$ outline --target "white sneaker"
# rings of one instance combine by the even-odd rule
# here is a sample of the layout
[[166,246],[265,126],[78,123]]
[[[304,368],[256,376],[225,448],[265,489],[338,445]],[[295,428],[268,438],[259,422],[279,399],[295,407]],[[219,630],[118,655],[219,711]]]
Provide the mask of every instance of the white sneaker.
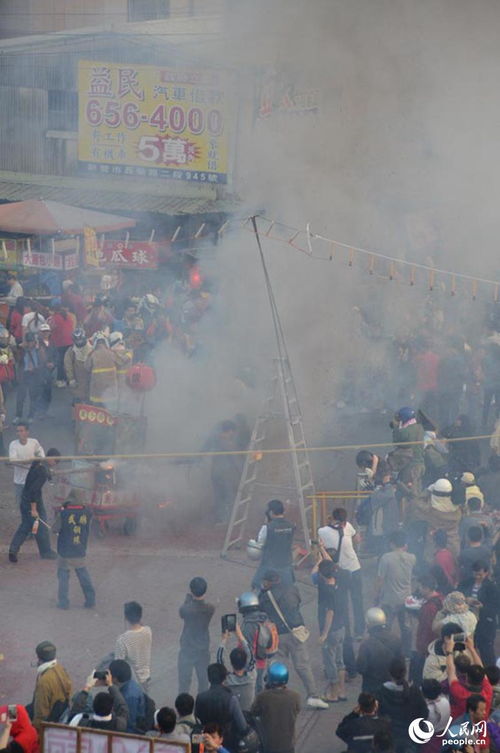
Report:
[[57,380],[54,385],[58,388],[63,388],[67,386],[67,384],[66,382],[61,380]]
[[310,708],[323,709],[329,709],[329,704],[318,697],[308,697],[306,705]]

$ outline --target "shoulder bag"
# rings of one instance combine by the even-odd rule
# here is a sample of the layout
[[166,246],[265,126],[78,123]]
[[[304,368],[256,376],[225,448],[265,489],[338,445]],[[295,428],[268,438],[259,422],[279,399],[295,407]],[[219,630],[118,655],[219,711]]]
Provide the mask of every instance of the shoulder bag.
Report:
[[272,604],[275,610],[287,629],[291,632],[298,641],[302,643],[306,642],[310,636],[310,631],[305,625],[301,625],[294,628],[290,627],[277,603],[271,590],[270,589],[267,593]]

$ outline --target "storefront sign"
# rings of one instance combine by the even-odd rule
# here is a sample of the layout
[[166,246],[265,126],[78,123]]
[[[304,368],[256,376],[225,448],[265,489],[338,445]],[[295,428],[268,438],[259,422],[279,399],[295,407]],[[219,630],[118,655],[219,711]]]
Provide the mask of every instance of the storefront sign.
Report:
[[57,240],[54,239],[52,242],[55,252],[60,253],[78,253],[80,245],[80,239],[78,235],[74,238],[70,238]]
[[100,261],[101,265],[110,266],[117,268],[128,269],[157,269],[159,253],[158,244],[151,242],[143,242],[135,241],[126,243],[123,241],[114,241],[110,240],[104,242],[100,250]]
[[63,271],[67,271],[78,268],[79,264],[79,253],[67,254],[50,253],[35,251],[30,251],[26,250],[22,252],[22,264],[26,267],[42,269],[49,269]]
[[190,70],[152,66],[89,61],[79,61],[79,120],[78,155],[81,167],[87,173],[123,175],[183,180],[200,183],[226,183],[228,170],[228,77],[224,72],[206,69]]

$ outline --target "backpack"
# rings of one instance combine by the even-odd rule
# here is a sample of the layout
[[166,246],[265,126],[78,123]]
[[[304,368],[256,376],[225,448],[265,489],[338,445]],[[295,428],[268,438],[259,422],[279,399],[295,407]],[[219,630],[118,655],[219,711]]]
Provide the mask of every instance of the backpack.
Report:
[[69,706],[68,701],[57,700],[54,704],[46,721],[48,722],[57,723],[64,717],[69,710]]
[[198,722],[194,724],[190,722],[184,722],[190,726],[191,728],[190,738],[191,742],[191,753],[199,753],[200,750],[200,746],[203,746],[203,727],[204,725]]
[[258,660],[262,660],[273,657],[277,653],[279,644],[279,635],[275,623],[269,620],[266,620],[260,624],[256,633],[255,655]]
[[154,728],[154,717],[156,709],[156,705],[154,700],[144,692],[145,709],[144,716],[137,719],[137,728],[140,730],[145,732]]
[[260,753],[264,749],[262,727],[260,720],[256,719],[250,712],[242,712],[248,725],[246,733],[238,740],[237,753]]

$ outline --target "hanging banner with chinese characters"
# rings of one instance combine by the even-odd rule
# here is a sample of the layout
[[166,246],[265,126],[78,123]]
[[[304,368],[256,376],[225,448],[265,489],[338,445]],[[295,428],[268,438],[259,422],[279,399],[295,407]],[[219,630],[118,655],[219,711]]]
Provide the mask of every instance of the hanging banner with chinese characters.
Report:
[[79,253],[67,254],[51,253],[26,250],[22,252],[22,262],[23,266],[31,268],[59,270],[60,271],[67,271],[75,269],[79,267]]
[[153,242],[147,242],[131,241],[126,244],[125,241],[108,240],[103,242],[100,252],[100,261],[101,265],[124,269],[158,269],[158,245]]
[[97,240],[96,231],[91,227],[86,226],[83,230],[84,238],[84,249],[85,265],[97,267],[99,266],[99,249]]
[[207,69],[188,69],[89,61],[79,61],[79,115],[78,156],[81,168],[87,173],[125,175],[185,180],[215,184],[227,182],[228,164],[228,78],[225,72]]

